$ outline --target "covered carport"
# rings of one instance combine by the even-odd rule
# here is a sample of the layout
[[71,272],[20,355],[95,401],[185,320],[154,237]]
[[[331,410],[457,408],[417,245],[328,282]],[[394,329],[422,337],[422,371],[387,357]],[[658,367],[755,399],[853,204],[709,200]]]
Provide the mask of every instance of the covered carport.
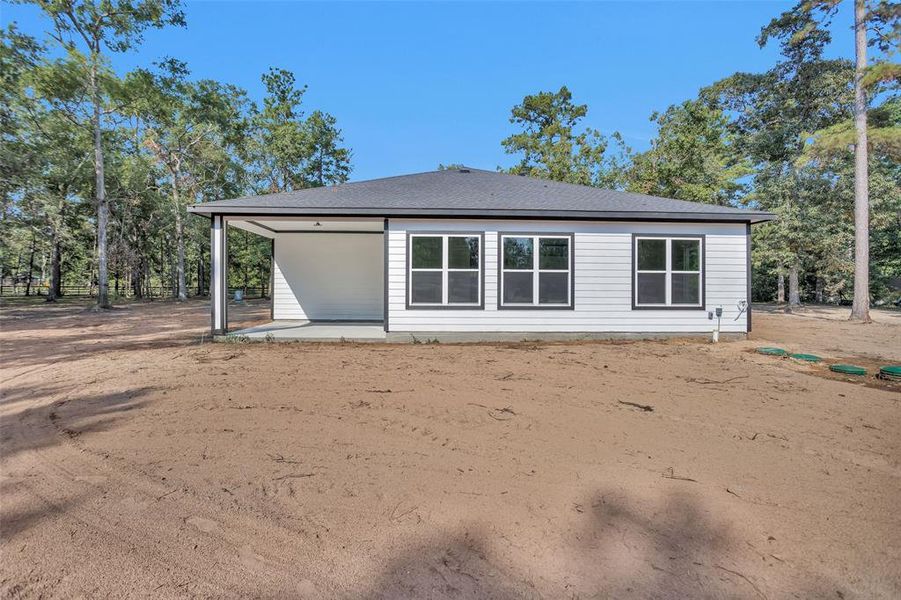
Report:
[[[384,339],[385,281],[384,240],[385,218],[308,217],[231,215],[213,213],[211,217],[211,313],[213,335],[233,334],[252,338],[325,340],[329,339],[370,340]],[[235,227],[272,240],[271,305],[271,322],[231,333],[228,327],[228,253],[227,232],[229,227]]]

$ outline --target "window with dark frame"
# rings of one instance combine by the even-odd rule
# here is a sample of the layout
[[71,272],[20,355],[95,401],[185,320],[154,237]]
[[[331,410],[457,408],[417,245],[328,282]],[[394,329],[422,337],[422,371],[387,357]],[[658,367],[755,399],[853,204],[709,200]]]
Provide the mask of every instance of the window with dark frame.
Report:
[[499,294],[501,307],[551,307],[564,308],[572,306],[572,259],[571,237],[551,234],[521,235],[501,235],[500,286]]
[[650,307],[702,308],[703,264],[703,239],[699,237],[663,236],[640,236],[635,236],[634,295],[634,305],[639,308]]
[[481,234],[410,234],[408,250],[410,254],[408,279],[410,307],[439,307],[444,306],[477,307],[481,305],[482,280]]

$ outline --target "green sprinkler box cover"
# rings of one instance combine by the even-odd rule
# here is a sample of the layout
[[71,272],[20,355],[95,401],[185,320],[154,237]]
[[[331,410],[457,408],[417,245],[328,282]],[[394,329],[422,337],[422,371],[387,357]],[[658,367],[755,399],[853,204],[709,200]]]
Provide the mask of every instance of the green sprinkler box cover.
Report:
[[794,359],[813,363],[820,362],[821,357],[815,355],[802,353],[794,353],[789,356]]
[[879,375],[881,378],[896,381],[901,381],[901,366],[895,365],[891,366],[883,366],[880,368]]
[[784,356],[787,354],[785,350],[780,348],[772,347],[757,347],[757,352],[765,355],[780,356]]
[[846,364],[834,364],[829,367],[831,371],[844,374],[862,376],[866,375],[866,369],[858,366]]

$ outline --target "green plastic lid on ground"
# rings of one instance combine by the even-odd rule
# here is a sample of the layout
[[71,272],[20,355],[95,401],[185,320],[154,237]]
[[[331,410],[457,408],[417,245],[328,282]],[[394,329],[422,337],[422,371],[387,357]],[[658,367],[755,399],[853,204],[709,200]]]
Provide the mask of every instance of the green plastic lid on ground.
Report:
[[887,379],[897,380],[901,380],[901,366],[895,365],[890,366],[881,366],[879,373],[880,377]]
[[812,354],[798,353],[790,354],[791,358],[798,360],[809,362],[817,362],[821,361],[821,357]]
[[784,356],[787,354],[785,350],[780,348],[774,347],[759,347],[756,352],[766,355],[780,356]]
[[866,369],[855,365],[845,364],[834,364],[829,367],[831,371],[844,374],[862,376],[866,375]]

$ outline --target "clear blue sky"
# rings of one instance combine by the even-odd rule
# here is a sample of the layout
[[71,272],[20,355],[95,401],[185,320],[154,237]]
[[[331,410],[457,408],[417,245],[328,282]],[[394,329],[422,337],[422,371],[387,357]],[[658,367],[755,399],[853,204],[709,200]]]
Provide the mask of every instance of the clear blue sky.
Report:
[[[527,94],[568,85],[576,101],[590,105],[586,124],[607,133],[618,129],[635,149],[645,149],[656,130],[647,118],[654,111],[694,96],[699,88],[736,71],[763,71],[777,60],[777,46],[759,49],[754,38],[769,19],[791,6],[792,2],[676,2],[488,3],[466,2],[390,3],[222,2],[192,1],[187,3],[187,28],[149,32],[139,50],[114,57],[114,66],[120,73],[169,55],[187,61],[196,78],[212,78],[243,86],[255,100],[263,95],[260,75],[272,65],[290,70],[310,88],[305,98],[306,110],[322,109],[335,115],[353,154],[353,180],[435,169],[439,163],[461,163],[490,170],[516,161],[501,150],[500,141],[514,130],[508,120],[511,107]],[[49,24],[34,7],[2,3],[2,24],[15,20],[23,31],[39,35]],[[834,30],[833,55],[853,56],[849,7],[843,7]]]

